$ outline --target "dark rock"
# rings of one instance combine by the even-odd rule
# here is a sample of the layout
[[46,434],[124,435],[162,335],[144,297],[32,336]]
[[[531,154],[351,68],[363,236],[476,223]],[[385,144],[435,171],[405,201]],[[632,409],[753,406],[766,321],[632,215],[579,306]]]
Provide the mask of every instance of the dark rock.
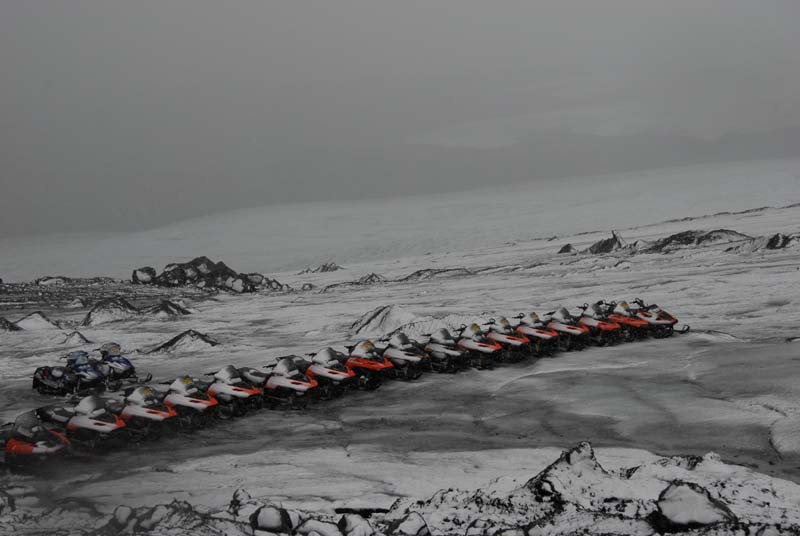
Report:
[[573,253],[577,251],[572,245],[573,244],[569,243],[565,245],[558,251],[558,255],[559,254]]
[[46,276],[41,278],[36,279],[33,283],[38,286],[63,286],[68,284],[71,280],[70,278],[62,276]]
[[195,350],[204,348],[217,346],[219,342],[209,336],[191,329],[185,331],[152,349],[146,353],[150,354],[168,352],[185,349],[186,350]]
[[81,326],[91,326],[111,322],[128,319],[140,314],[139,310],[124,298],[120,297],[115,297],[106,299],[100,301],[88,312],[81,323]]
[[765,248],[770,250],[783,249],[790,245],[795,239],[795,237],[782,234],[783,233],[777,233],[770,237],[767,241]]
[[465,268],[451,268],[449,269],[424,269],[418,270],[396,281],[399,282],[406,282],[431,279],[436,277],[451,276],[466,276],[473,275],[473,272]]
[[738,232],[726,229],[720,229],[711,231],[692,230],[674,234],[656,241],[642,251],[646,253],[653,253],[664,252],[676,248],[690,246],[698,246],[706,244],[743,241],[753,239],[750,237]]
[[369,522],[369,521],[360,515],[350,513],[342,516],[337,523],[340,532],[348,536],[372,536],[375,534],[375,530]]
[[605,254],[625,248],[626,244],[620,235],[615,230],[610,238],[601,240],[591,245],[586,251],[592,254]]
[[131,280],[135,284],[153,284],[155,281],[157,275],[155,269],[148,266],[133,270]]
[[331,272],[343,269],[342,267],[331,261],[331,262],[324,263],[313,269],[307,268],[301,271],[298,275],[301,275],[311,273],[322,273]]
[[259,286],[263,284],[265,279],[264,275],[257,273],[248,273],[250,274],[246,274],[246,276],[250,283],[255,284],[253,285]]
[[78,331],[74,331],[67,335],[61,343],[63,345],[75,345],[90,344],[93,342],[88,339],[81,333]]
[[168,318],[178,316],[188,315],[192,312],[179,304],[169,300],[162,300],[159,304],[155,305],[144,311],[145,314],[152,315],[161,318]]
[[3,317],[0,317],[0,331],[13,332],[18,331],[22,331],[23,329],[12,322]]
[[302,291],[306,291],[315,289],[317,287],[311,283],[304,283],[301,288]]

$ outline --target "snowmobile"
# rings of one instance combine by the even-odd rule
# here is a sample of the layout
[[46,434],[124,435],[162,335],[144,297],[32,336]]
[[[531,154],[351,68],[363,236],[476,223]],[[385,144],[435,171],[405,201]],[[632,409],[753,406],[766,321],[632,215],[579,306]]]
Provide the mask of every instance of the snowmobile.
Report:
[[178,425],[178,413],[164,402],[165,395],[148,386],[130,387],[126,392],[124,399],[116,408],[111,404],[106,405],[125,422],[129,437],[132,441],[139,441],[147,439],[156,439],[168,428],[173,424]]
[[301,409],[306,408],[311,398],[318,394],[317,390],[318,382],[310,378],[301,372],[291,357],[283,357],[278,359],[277,363],[265,366],[268,370],[264,372],[251,368],[241,368],[240,371],[243,377],[254,384],[262,387],[264,400],[268,407],[272,409],[283,407]]
[[500,317],[498,320],[492,319],[482,325],[488,326],[487,338],[499,344],[503,348],[498,354],[498,360],[510,363],[517,362],[532,354],[532,349],[531,340],[523,334],[515,332],[510,323],[505,317]]
[[311,360],[296,356],[293,359],[302,373],[318,382],[319,395],[320,399],[330,399],[342,394],[351,387],[355,386],[357,380],[356,373],[345,366],[347,356],[330,348],[326,348],[316,353],[308,354]]
[[588,344],[588,338],[589,328],[578,323],[577,318],[573,317],[563,306],[557,310],[545,314],[544,318],[547,328],[551,329],[559,333],[559,341],[561,349],[566,351],[573,350],[583,350]]
[[[675,317],[664,310],[655,304],[646,305],[642,300],[637,298],[633,300],[633,305],[631,309],[635,314],[640,319],[648,322],[651,334],[656,338],[663,338],[671,336],[675,332],[674,327],[678,321]],[[685,325],[678,333],[685,333],[689,331],[689,326]]]
[[118,343],[113,342],[104,344],[96,350],[101,353],[101,361],[96,364],[104,375],[107,386],[112,390],[118,390],[126,384],[140,384],[149,382],[152,378],[152,374],[147,374],[141,378],[137,375],[136,369],[129,359],[121,355],[121,348]]
[[9,466],[22,466],[29,467],[41,464],[47,460],[59,457],[67,453],[71,444],[65,434],[56,430],[51,424],[43,422],[35,411],[29,411],[18,416],[13,423],[8,423],[0,427],[0,454],[4,463]]
[[102,392],[105,388],[105,376],[103,372],[98,366],[96,361],[90,358],[88,353],[84,351],[74,351],[60,358],[66,360],[66,366],[50,366],[38,367],[34,372],[32,388],[43,394],[51,394],[63,396],[70,393],[77,393],[87,391]]
[[382,383],[384,379],[395,377],[394,368],[393,363],[380,352],[371,341],[366,340],[358,342],[356,345],[347,347],[349,353],[345,363],[348,369],[352,370],[357,375],[357,384],[361,389],[372,390],[377,389]]
[[244,379],[239,370],[232,365],[227,365],[215,373],[211,373],[214,379],[207,389],[207,393],[215,398],[219,403],[216,408],[217,416],[223,419],[228,419],[244,415],[250,410],[260,409],[263,405],[263,392],[260,387]]
[[487,338],[481,329],[477,324],[474,323],[468,326],[461,325],[458,337],[457,347],[466,351],[468,360],[471,366],[480,369],[489,369],[493,368],[496,357],[502,349],[501,345],[494,341]]
[[515,317],[519,322],[515,329],[516,332],[529,338],[531,342],[532,350],[538,355],[553,355],[558,347],[560,337],[559,332],[547,327],[545,322],[539,318],[538,313],[532,312],[527,314],[521,313]]
[[590,305],[586,303],[578,308],[583,311],[578,320],[579,324],[589,329],[589,337],[597,346],[603,346],[617,344],[622,338],[621,330],[622,326],[618,323],[609,320],[608,315],[603,306],[603,300]]
[[183,428],[188,430],[197,428],[205,424],[215,416],[218,403],[217,399],[206,392],[207,386],[191,377],[183,376],[176,379],[169,384],[168,392],[163,403],[178,413],[178,424]]
[[455,340],[449,331],[445,328],[441,328],[428,335],[429,339],[424,349],[431,357],[431,366],[434,371],[454,373],[462,369],[469,367],[469,362],[465,357],[465,350],[457,347]]
[[90,395],[81,399],[75,404],[67,404],[59,406],[49,406],[36,410],[37,414],[42,420],[62,426],[66,430],[66,435],[73,444],[91,449],[120,446],[126,442],[128,436],[125,423],[121,418],[110,411],[105,400],[96,395]]
[[621,326],[621,336],[626,342],[630,342],[646,338],[649,334],[649,324],[647,321],[637,317],[635,312],[631,310],[626,301],[618,303],[614,302],[603,302],[609,321],[615,322]]
[[405,333],[401,332],[395,332],[388,340],[388,345],[383,348],[382,356],[392,362],[396,378],[406,380],[413,380],[417,379],[422,375],[423,369],[431,370],[430,358],[418,345],[411,341]]

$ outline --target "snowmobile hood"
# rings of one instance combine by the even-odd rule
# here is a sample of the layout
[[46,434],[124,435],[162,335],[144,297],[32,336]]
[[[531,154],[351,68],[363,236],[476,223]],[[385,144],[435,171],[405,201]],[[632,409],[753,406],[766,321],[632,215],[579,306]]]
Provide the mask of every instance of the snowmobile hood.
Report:
[[187,376],[176,378],[170,385],[170,390],[176,393],[184,395],[190,395],[198,391],[198,389],[192,377]]
[[565,307],[560,307],[553,315],[553,319],[562,322],[566,323],[570,323],[573,321],[572,316],[569,312]]
[[161,397],[152,387],[144,386],[135,388],[126,398],[127,403],[139,406],[148,406],[158,404],[161,402]]

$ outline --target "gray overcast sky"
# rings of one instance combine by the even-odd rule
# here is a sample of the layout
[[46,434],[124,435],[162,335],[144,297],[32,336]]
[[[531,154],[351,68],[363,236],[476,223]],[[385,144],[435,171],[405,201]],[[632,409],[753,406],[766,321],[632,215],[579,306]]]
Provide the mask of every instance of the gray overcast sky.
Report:
[[793,0],[528,0],[519,2],[455,0],[398,1],[40,0],[5,0],[0,11],[0,236],[87,229],[136,229],[226,208],[311,199],[368,197],[470,187],[478,184],[729,159],[800,155],[800,45],[800,2]]

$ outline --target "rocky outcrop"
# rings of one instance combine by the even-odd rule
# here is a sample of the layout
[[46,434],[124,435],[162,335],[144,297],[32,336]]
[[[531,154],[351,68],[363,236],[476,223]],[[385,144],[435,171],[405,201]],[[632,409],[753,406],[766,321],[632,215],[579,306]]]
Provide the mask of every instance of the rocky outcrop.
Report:
[[133,270],[131,280],[135,284],[150,284],[154,282],[156,278],[157,274],[155,269],[151,267],[147,266]]
[[627,245],[620,235],[614,230],[611,237],[594,243],[586,251],[587,253],[594,254],[606,254],[625,249]]
[[311,273],[324,273],[336,271],[343,269],[344,268],[338,265],[332,261],[321,264],[315,268],[307,268],[299,272],[298,275],[301,275]]
[[207,335],[191,329],[183,332],[146,352],[147,354],[168,353],[182,351],[197,351],[206,349],[219,345],[218,341]]
[[40,311],[35,311],[16,321],[15,323],[17,327],[27,331],[60,329],[59,323],[50,319]]
[[191,286],[204,289],[216,289],[239,293],[248,293],[255,292],[260,289],[273,290],[291,290],[288,286],[266,277],[262,274],[254,273],[245,274],[236,272],[223,262],[215,262],[205,256],[201,256],[184,263],[176,263],[168,264],[160,274],[156,275],[156,271],[150,267],[145,267],[134,270],[132,274],[132,282],[138,284],[150,284],[162,287],[180,287]]
[[167,319],[191,314],[191,311],[180,304],[169,300],[164,300],[159,303],[145,310],[143,313],[161,319]]
[[366,286],[385,283],[389,281],[387,278],[376,273],[371,273],[361,277],[355,281],[331,284],[323,288],[320,292],[323,293],[339,288],[353,287]]
[[673,250],[687,247],[739,242],[752,240],[752,237],[738,232],[726,229],[719,229],[711,231],[692,230],[674,234],[664,238],[657,240],[642,250],[646,253],[666,253]]
[[708,490],[695,483],[676,480],[660,493],[657,504],[657,509],[650,517],[650,522],[659,533],[671,533],[708,527],[713,525],[730,524],[737,522],[736,517],[726,505],[719,500],[711,496]]
[[10,321],[3,317],[0,317],[0,331],[12,332],[19,331],[24,330],[16,324]]
[[572,243],[568,243],[563,246],[559,249],[558,254],[563,254],[574,253],[578,251],[573,247]]
[[124,298],[120,297],[114,297],[101,300],[88,312],[81,323],[84,327],[97,325],[129,319],[137,316],[141,314],[139,310]]
[[446,269],[424,269],[418,270],[406,276],[394,281],[399,282],[408,282],[426,280],[441,277],[449,277],[466,276],[473,275],[473,272],[465,268],[450,268]]
[[65,336],[60,345],[75,346],[86,344],[90,344],[93,342],[88,339],[81,333],[78,331],[73,331]]

